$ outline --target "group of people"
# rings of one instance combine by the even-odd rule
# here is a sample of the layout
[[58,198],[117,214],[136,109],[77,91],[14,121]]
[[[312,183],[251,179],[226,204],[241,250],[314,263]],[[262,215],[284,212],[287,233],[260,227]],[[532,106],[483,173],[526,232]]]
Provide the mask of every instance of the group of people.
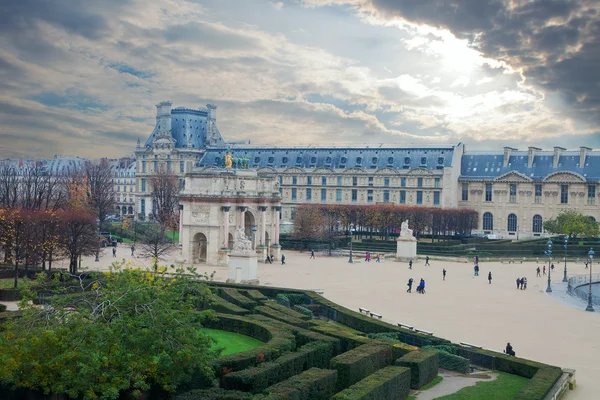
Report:
[[478,256],[474,256],[474,276],[479,276],[479,273]]
[[[417,293],[424,294],[425,294],[425,282],[423,278],[422,279],[421,277],[420,282],[416,289]],[[412,293],[412,286],[414,281],[412,277],[408,280],[407,287],[408,285],[407,293]]]
[[[429,260],[429,256],[426,256],[425,259],[425,264],[423,265],[427,266],[430,266]],[[408,263],[409,265],[409,269],[412,269],[413,264],[413,260],[411,259],[410,258]]]
[[[517,288],[518,289],[523,290],[527,289],[527,278],[525,277],[521,277],[523,278],[517,278],[516,282]],[[538,269],[539,271],[539,266]]]
[[[370,252],[366,252],[365,255],[365,262],[370,262],[372,257]],[[378,262],[380,262],[381,257],[380,253],[377,253],[375,257],[375,261]]]
[[[265,260],[265,264],[266,263],[272,264],[274,260],[275,260],[274,255],[270,255],[270,257],[267,253],[267,256]],[[281,254],[281,264],[284,265],[285,263],[285,255],[283,254]],[[313,259],[314,257],[314,251],[313,253]]]

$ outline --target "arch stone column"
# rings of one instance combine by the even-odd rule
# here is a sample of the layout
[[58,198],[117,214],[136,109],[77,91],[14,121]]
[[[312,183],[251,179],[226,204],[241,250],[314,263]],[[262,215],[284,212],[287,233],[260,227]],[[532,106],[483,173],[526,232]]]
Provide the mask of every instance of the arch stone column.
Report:
[[239,228],[245,229],[245,212],[247,211],[248,207],[246,206],[238,206],[238,210],[240,211],[240,219],[238,225]]
[[277,205],[272,207],[273,213],[273,219],[272,236],[271,243],[272,241],[271,249],[271,253],[274,257],[275,260],[280,260],[281,254],[281,247],[279,243],[279,234],[280,220],[279,218],[281,210],[281,206]]
[[223,213],[223,243],[221,249],[222,250],[227,250],[229,245],[228,241],[229,233],[229,213],[231,206],[222,206],[221,209]]
[[266,231],[266,212],[269,208],[265,205],[263,205],[258,207],[260,214],[260,224],[259,228],[260,242],[259,246],[257,246],[257,254],[261,254],[263,263],[265,261],[268,253],[268,249],[265,243]]

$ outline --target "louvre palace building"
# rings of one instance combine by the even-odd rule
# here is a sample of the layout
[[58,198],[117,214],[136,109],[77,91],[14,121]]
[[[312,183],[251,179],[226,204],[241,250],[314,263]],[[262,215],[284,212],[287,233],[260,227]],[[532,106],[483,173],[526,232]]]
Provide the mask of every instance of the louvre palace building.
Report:
[[[597,220],[600,213],[597,185],[600,180],[600,153],[587,147],[571,150],[558,147],[548,150],[532,147],[524,151],[508,147],[486,151],[469,151],[463,143],[434,147],[367,146],[363,147],[268,147],[225,141],[216,125],[216,105],[196,109],[180,107],[173,108],[169,101],[157,104],[156,125],[145,142],[138,140],[133,156],[111,161],[115,186],[115,215],[133,215],[140,220],[150,220],[153,213],[151,178],[156,171],[170,171],[178,176],[181,190],[185,190],[185,174],[225,168],[225,156],[229,151],[234,160],[243,160],[243,166],[263,177],[277,180],[281,198],[280,229],[282,233],[289,232],[293,225],[295,208],[302,204],[378,204],[387,203],[410,206],[471,208],[479,212],[478,233],[493,234],[500,238],[525,238],[544,235],[543,221],[554,218],[564,209],[574,209]],[[55,157],[46,163],[54,170],[79,163],[81,159]],[[20,160],[7,160],[22,168],[28,164]]]

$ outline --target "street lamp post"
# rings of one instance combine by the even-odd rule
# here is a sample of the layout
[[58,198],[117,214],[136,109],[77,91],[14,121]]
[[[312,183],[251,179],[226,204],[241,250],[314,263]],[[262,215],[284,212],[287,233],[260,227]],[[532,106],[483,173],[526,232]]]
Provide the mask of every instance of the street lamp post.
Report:
[[99,258],[100,242],[100,227],[98,227],[97,230],[97,246],[96,253],[95,262],[99,262]]
[[564,265],[564,273],[563,282],[567,282],[568,281],[567,276],[567,249],[569,236],[564,236],[564,248],[565,252]]
[[350,223],[350,246],[349,263],[353,263],[353,257],[352,248],[353,236],[354,228],[353,230],[354,224],[352,223]]
[[256,243],[256,235],[257,229],[256,225],[253,225],[251,229],[253,238],[250,239],[253,240],[253,248],[256,248],[255,241]]
[[547,287],[546,292],[550,293],[552,292],[551,283],[551,268],[552,246],[553,242],[549,239],[547,243],[547,249],[545,253],[548,255],[549,262],[548,265],[548,285]]
[[595,253],[591,247],[588,253],[588,254],[590,262],[590,277],[589,284],[588,299],[588,303],[585,311],[589,311],[593,312],[595,311],[592,304],[592,264],[593,258]]

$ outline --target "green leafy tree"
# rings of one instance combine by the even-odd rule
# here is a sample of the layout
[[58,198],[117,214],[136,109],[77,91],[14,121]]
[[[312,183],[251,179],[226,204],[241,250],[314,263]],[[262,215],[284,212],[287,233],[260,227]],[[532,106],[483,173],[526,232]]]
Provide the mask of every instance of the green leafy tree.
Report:
[[[125,392],[136,398],[153,385],[171,393],[181,384],[196,378],[210,378],[214,374],[210,362],[218,355],[211,349],[211,339],[199,331],[202,321],[212,316],[212,311],[196,311],[194,306],[211,296],[209,288],[189,276],[200,278],[192,269],[177,268],[174,272],[163,267],[155,271],[124,268],[124,263],[114,263],[110,273],[91,275],[92,279],[74,276],[65,283],[55,279],[48,281],[40,275],[33,290],[27,289],[21,305],[22,317],[6,322],[0,335],[0,381],[5,384],[42,391],[46,394],[65,394],[72,398],[95,399],[116,399]],[[45,307],[30,305],[34,291],[52,291],[51,304]]]
[[545,221],[543,224],[544,229],[548,232],[554,234],[568,235],[576,237],[584,237],[589,238],[598,236],[600,232],[598,223],[589,217],[584,215],[577,211],[567,210],[562,212],[554,219]]

